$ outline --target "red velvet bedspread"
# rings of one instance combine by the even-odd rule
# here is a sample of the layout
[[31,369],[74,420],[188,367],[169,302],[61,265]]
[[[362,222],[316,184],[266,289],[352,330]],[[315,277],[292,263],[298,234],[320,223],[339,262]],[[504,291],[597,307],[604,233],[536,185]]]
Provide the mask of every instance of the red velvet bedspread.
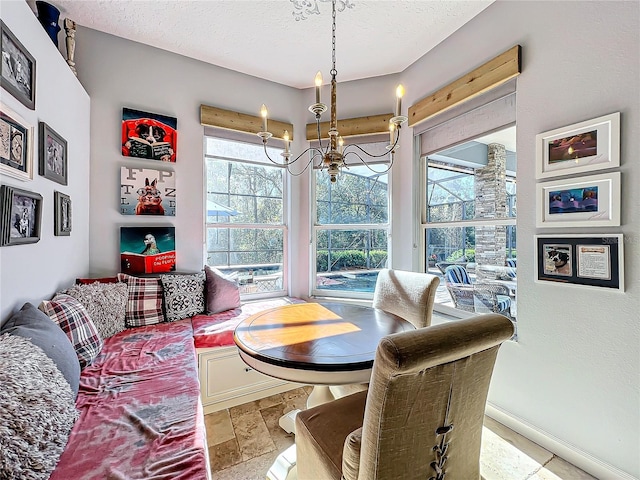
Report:
[[190,319],[127,330],[107,339],[101,353],[92,365],[83,370],[80,381],[80,389],[76,403],[80,416],[71,433],[68,443],[50,480],[171,479],[203,480],[207,478],[207,461],[203,412],[200,401],[196,354],[193,342],[193,331]]
[[194,342],[196,348],[214,347],[234,345],[233,334],[235,327],[241,322],[253,314],[276,307],[298,303],[304,303],[304,300],[292,297],[278,297],[247,302],[238,308],[222,312],[212,315],[197,315],[191,318],[194,332]]

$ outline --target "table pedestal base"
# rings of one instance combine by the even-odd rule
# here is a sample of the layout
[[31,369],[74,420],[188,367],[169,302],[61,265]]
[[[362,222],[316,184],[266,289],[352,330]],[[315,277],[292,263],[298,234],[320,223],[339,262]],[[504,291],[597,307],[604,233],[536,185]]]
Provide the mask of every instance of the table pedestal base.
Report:
[[278,456],[266,475],[267,480],[297,480],[296,457],[296,446],[294,444]]

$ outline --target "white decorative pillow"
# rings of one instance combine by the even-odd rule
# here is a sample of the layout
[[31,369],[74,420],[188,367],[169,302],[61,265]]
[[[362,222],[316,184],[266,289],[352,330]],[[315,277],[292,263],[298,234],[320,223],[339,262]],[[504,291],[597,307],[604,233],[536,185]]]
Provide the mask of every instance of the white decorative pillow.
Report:
[[0,479],[47,480],[54,469],[67,443],[70,432],[78,416],[74,403],[74,395],[68,382],[50,358],[38,347],[25,338],[16,335],[2,334],[0,341]]
[[204,299],[205,273],[199,273],[191,275],[162,275],[160,276],[164,298],[165,316],[166,321],[171,322],[179,320],[203,313],[205,308]]
[[89,284],[76,285],[63,292],[79,301],[85,308],[97,330],[103,339],[107,338],[125,330],[125,309],[128,297],[128,287],[126,283],[103,283],[96,282]]

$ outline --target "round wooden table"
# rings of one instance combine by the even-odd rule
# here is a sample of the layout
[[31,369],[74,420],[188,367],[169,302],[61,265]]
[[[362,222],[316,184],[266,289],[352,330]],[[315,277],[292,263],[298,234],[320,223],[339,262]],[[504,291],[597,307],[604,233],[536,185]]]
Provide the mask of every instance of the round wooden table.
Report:
[[336,303],[304,303],[277,307],[254,315],[241,322],[235,329],[234,338],[242,359],[255,370],[270,376],[294,382],[314,385],[314,389],[308,399],[307,406],[310,407],[334,399],[327,386],[369,382],[376,349],[381,338],[387,335],[415,329],[411,323],[390,313],[364,306]]

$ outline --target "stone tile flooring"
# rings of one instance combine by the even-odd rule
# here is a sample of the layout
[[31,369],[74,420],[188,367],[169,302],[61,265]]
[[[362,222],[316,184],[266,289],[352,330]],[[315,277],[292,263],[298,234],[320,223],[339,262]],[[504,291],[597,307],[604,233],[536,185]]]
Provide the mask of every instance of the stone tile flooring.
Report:
[[[278,424],[279,417],[292,410],[304,408],[311,387],[304,387],[210,414],[205,416],[212,476],[214,480],[265,480],[266,473],[279,453],[294,443],[294,436],[281,429]],[[596,480],[592,476],[490,418],[485,416],[481,457],[481,472],[484,480]]]

